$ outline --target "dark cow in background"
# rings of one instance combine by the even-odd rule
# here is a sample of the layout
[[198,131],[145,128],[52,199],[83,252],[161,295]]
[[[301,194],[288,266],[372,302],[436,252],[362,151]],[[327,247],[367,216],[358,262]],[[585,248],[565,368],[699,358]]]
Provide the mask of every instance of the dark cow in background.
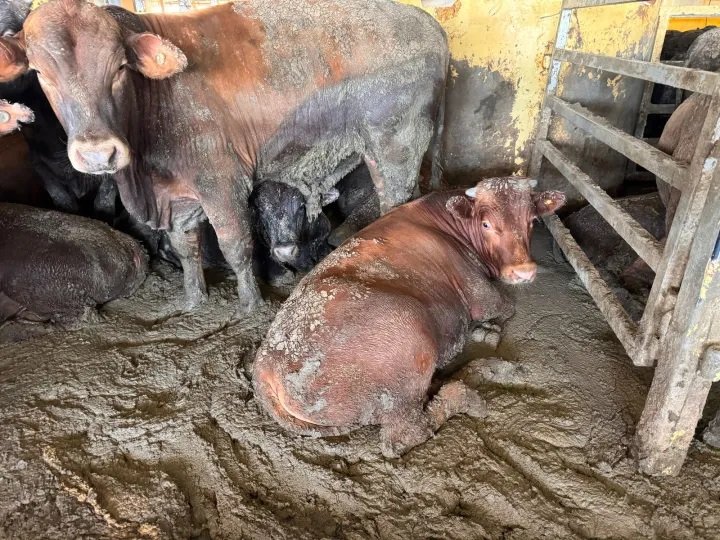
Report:
[[21,30],[24,22],[31,8],[33,0],[0,0],[0,36],[13,35]]
[[72,322],[83,316],[88,309],[120,297],[132,294],[142,283],[146,275],[147,257],[138,243],[128,236],[112,229],[103,223],[82,217],[20,205],[0,203],[0,318],[0,322],[10,318],[18,318],[34,321]]
[[269,180],[290,184],[304,194],[310,218],[319,214],[322,196],[362,161],[368,166],[383,212],[409,199],[416,185],[421,162],[437,129],[448,64],[446,36],[436,21],[417,8],[383,0],[249,0],[182,15],[136,15],[120,10],[105,10],[80,0],[53,0],[29,14],[21,37],[3,39],[4,55],[0,60],[0,80],[9,80],[33,68],[67,133],[69,159],[77,170],[91,174],[114,174],[124,204],[137,220],[168,231],[183,265],[188,306],[195,306],[206,297],[198,237],[199,224],[208,217],[224,255],[237,276],[240,307],[247,312],[262,300],[251,269],[252,244],[247,199],[254,183]]
[[558,192],[532,193],[531,182],[514,177],[485,180],[467,192],[434,193],[395,209],[347,241],[305,277],[280,310],[256,356],[253,377],[257,398],[284,428],[300,434],[322,436],[341,434],[363,425],[380,424],[383,453],[393,457],[426,440],[449,417],[459,413],[484,414],[484,400],[461,382],[446,383],[426,406],[432,375],[460,352],[474,323],[510,317],[514,308],[492,282],[495,278],[513,284],[533,281],[537,266],[530,258],[530,237],[534,220],[561,207],[565,196]]

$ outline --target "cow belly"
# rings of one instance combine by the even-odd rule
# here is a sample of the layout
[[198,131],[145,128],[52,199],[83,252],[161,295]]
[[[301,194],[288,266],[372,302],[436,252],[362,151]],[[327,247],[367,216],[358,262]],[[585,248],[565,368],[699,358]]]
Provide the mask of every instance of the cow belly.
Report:
[[[370,153],[377,147],[388,153],[391,160],[402,164],[410,158],[409,154],[425,154],[432,134],[439,95],[438,90],[442,83],[444,74],[435,58],[419,58],[396,69],[348,80],[332,87],[320,89],[288,116],[276,133],[261,149],[258,167],[258,178],[286,183],[298,188],[311,202],[334,185],[340,178],[334,174],[345,162],[358,163],[361,157]],[[409,182],[416,179],[417,171],[408,171]]]

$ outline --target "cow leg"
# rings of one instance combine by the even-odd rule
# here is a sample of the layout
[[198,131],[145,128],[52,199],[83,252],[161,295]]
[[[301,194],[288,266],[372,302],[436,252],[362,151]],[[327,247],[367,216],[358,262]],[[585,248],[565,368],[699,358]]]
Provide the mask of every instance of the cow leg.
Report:
[[213,198],[209,203],[204,205],[204,209],[216,234],[220,248],[227,262],[237,276],[237,287],[239,299],[239,312],[247,315],[262,304],[263,300],[253,272],[253,243],[251,230],[250,213],[246,197],[242,197],[233,190],[233,194],[228,196],[223,200]]
[[421,403],[401,411],[395,410],[381,423],[381,447],[384,457],[397,457],[405,453],[412,448],[426,442],[451,417],[460,414],[466,414],[475,418],[484,418],[487,414],[487,407],[485,402],[475,390],[469,388],[461,381],[453,381],[442,386],[440,390],[423,411]]
[[112,225],[115,219],[117,197],[118,193],[117,187],[115,181],[110,177],[106,177],[101,180],[93,202],[93,206],[95,215],[107,223]]
[[380,201],[380,212],[382,216],[394,207],[409,201],[418,184],[422,160],[431,140],[433,132],[432,122],[424,122],[422,118],[403,119],[404,127],[386,127],[379,137],[371,133],[368,147],[369,151],[363,156]]
[[187,310],[192,310],[202,304],[207,298],[207,289],[202,264],[201,237],[199,223],[184,231],[180,226],[168,232],[171,244],[179,256],[183,272],[185,296]]
[[67,213],[77,214],[81,211],[76,197],[70,191],[45,163],[39,160],[34,160],[33,164],[36,172],[40,178],[45,189],[49,195],[55,208]]

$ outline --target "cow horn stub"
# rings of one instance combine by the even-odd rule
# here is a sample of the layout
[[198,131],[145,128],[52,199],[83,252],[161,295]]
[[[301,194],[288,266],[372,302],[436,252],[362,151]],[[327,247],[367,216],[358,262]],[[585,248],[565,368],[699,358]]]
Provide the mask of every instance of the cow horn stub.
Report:
[[469,198],[475,199],[477,194],[477,187],[473,187],[468,189],[467,189],[465,193]]

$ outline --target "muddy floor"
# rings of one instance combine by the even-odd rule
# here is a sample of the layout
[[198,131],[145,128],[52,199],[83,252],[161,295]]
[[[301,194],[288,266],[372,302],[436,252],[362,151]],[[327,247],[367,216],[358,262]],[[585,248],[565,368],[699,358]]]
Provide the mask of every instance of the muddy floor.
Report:
[[506,325],[500,348],[494,353],[475,345],[464,352],[457,374],[486,395],[491,412],[485,420],[456,416],[431,441],[395,461],[381,458],[377,430],[370,427],[345,437],[324,440],[289,437],[260,410],[252,396],[248,376],[254,351],[278,305],[276,301],[251,319],[234,317],[232,279],[214,279],[209,303],[192,316],[173,314],[182,297],[180,274],[163,267],[150,277],[136,297],[107,306],[99,320],[74,330],[46,330],[13,323],[0,329],[0,444],[0,537],[9,539],[78,538],[241,538],[458,539],[491,538],[720,538],[720,453],[696,440],[679,478],[649,478],[636,473],[631,440],[650,381],[651,371],[634,368],[568,265],[553,259],[547,234],[539,233],[535,245],[541,267],[536,283],[515,290],[518,314]]

